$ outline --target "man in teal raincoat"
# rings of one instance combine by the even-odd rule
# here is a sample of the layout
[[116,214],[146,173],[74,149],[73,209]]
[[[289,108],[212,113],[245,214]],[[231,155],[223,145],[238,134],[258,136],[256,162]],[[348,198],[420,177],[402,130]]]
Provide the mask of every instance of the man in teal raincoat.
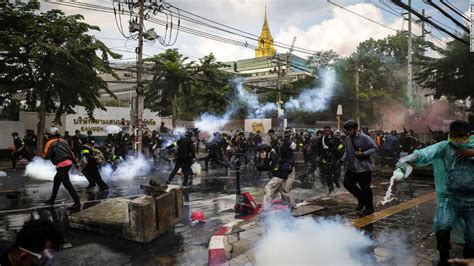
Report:
[[[454,189],[452,182],[447,184],[447,179],[455,165],[454,163],[460,160],[473,160],[474,152],[474,138],[470,136],[469,124],[464,121],[453,121],[450,125],[450,132],[449,139],[432,145],[420,150],[416,150],[411,154],[402,158],[397,164],[397,168],[406,169],[407,163],[412,162],[419,166],[424,166],[432,164],[435,178],[436,194],[436,212],[434,220],[434,228],[436,235],[437,245],[440,255],[440,260],[438,265],[449,265],[448,263],[451,238],[451,230],[454,230],[453,236],[458,243],[464,239],[464,252],[463,254],[465,258],[474,258],[474,191],[470,190],[466,187],[467,190]],[[468,171],[473,174],[459,175],[453,178],[460,176],[467,176],[473,184],[474,176],[474,172]],[[456,230],[463,232],[462,237],[457,236]],[[471,168],[463,168],[464,173]]]

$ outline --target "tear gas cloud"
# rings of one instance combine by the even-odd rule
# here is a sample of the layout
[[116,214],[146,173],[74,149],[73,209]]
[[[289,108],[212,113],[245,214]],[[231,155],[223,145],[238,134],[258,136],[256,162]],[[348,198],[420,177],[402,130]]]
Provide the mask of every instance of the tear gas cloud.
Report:
[[[195,122],[195,126],[201,130],[212,133],[218,131],[227,124],[238,109],[240,103],[247,107],[248,113],[247,118],[264,118],[268,112],[277,111],[277,105],[274,103],[260,103],[257,96],[253,93],[248,92],[244,87],[242,78],[234,78],[231,82],[234,88],[236,97],[231,103],[224,114],[220,116],[208,113],[203,113]],[[334,69],[320,71],[322,79],[322,86],[318,88],[305,89],[298,97],[290,99],[284,106],[287,112],[301,110],[309,112],[317,112],[326,109],[335,90],[336,76]]]
[[120,133],[123,129],[120,127],[116,125],[109,125],[105,127],[104,130],[107,134],[116,134]]
[[208,132],[210,133],[214,132],[219,131],[221,127],[225,126],[228,123],[230,116],[235,112],[231,111],[227,111],[224,115],[220,116],[214,115],[207,113],[207,112],[201,115],[198,120],[194,123],[195,127],[202,131]]
[[[110,180],[130,180],[137,176],[149,174],[151,167],[151,162],[145,159],[143,155],[140,154],[137,158],[131,156],[125,161],[119,163],[115,171],[113,170],[111,165],[107,164],[103,165],[100,169],[101,175],[105,181]],[[35,179],[47,181],[53,181],[56,172],[56,168],[50,160],[45,160],[39,157],[35,157],[26,167],[25,171],[25,175]],[[72,168],[70,171],[70,178],[71,182],[83,182],[87,181],[83,175]]]
[[[50,160],[45,160],[40,157],[36,157],[25,167],[25,175],[35,179],[47,181],[53,181],[54,177],[56,173],[56,168]],[[83,182],[87,181],[85,177],[76,173],[72,168],[70,171],[70,178],[71,182]]]
[[284,104],[284,107],[287,112],[290,112],[300,110],[308,112],[316,112],[325,110],[328,106],[329,102],[333,95],[335,90],[336,78],[336,72],[332,69],[319,71],[322,78],[322,86],[319,88],[304,89],[297,98],[290,98],[288,102]]
[[232,81],[239,101],[244,103],[248,106],[249,118],[264,118],[266,113],[272,111],[276,111],[278,106],[274,103],[260,103],[256,94],[248,92],[244,87],[242,78],[236,78],[232,80]]
[[185,129],[187,128],[181,127],[177,127],[173,129],[172,134],[175,136],[184,136],[187,130]]
[[102,177],[106,180],[128,180],[132,179],[137,176],[142,176],[147,174],[151,171],[152,165],[150,161],[145,158],[141,153],[137,157],[131,156],[128,157],[127,160],[120,162],[114,172],[114,170],[110,164],[106,164],[100,168],[100,172]]
[[257,243],[255,255],[257,265],[343,265],[347,266],[356,265],[384,265],[373,256],[373,249],[381,248],[389,251],[391,257],[390,262],[396,261],[401,263],[393,265],[417,265],[415,264],[407,264],[408,256],[412,257],[411,262],[414,262],[413,256],[408,251],[405,244],[407,239],[400,236],[401,232],[383,233],[381,238],[373,240],[361,231],[353,227],[345,221],[338,217],[316,219],[307,217],[303,218],[295,218],[287,211],[277,211],[266,214],[264,218],[264,232],[261,240]]

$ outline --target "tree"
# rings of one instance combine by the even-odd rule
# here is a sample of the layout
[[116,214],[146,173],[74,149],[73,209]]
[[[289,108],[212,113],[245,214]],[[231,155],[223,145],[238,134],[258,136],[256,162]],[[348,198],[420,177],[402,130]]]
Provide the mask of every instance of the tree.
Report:
[[336,52],[332,50],[327,50],[329,51],[318,51],[313,55],[309,56],[307,61],[309,65],[313,68],[315,73],[322,68],[324,68],[334,64],[340,57]]
[[[48,112],[55,112],[55,123],[60,123],[60,116],[65,113],[74,113],[73,107],[79,105],[84,106],[91,118],[95,108],[106,109],[99,100],[101,89],[113,96],[106,83],[97,73],[113,73],[108,62],[109,57],[120,59],[120,55],[111,52],[104,44],[87,33],[91,30],[99,30],[99,28],[85,23],[81,15],[66,16],[61,10],[54,10],[38,13],[39,5],[38,1],[30,1],[26,3],[6,3],[0,16],[1,20],[1,28],[0,51],[2,51],[2,60],[0,66],[0,92],[9,99],[18,94],[25,94],[27,106],[34,107],[38,104],[38,134],[44,132],[46,116]],[[43,138],[38,138],[38,150],[41,150]]]
[[[375,122],[379,118],[374,109],[374,103],[380,103],[386,101],[394,101],[406,105],[412,104],[407,101],[406,89],[407,83],[407,47],[408,39],[406,33],[399,32],[395,35],[378,40],[370,39],[360,43],[357,48],[357,50],[346,59],[339,61],[340,64],[336,66],[341,81],[345,89],[346,96],[352,97],[352,101],[355,105],[355,77],[356,69],[359,73],[359,98],[361,110],[361,118],[366,122]],[[414,62],[417,62],[429,48],[434,49],[434,44],[425,41],[420,37],[413,37],[413,48]],[[416,74],[417,68],[413,68]],[[350,109],[355,110],[352,105]]]
[[[446,49],[436,49],[442,57],[438,58],[423,56],[418,64],[423,69],[416,75],[415,80],[425,87],[431,89],[434,97],[438,99],[443,96],[453,100],[459,100],[474,99],[474,91],[473,87],[474,81],[474,68],[471,66],[474,61],[474,53],[469,52],[469,46],[455,40],[447,42]],[[465,34],[462,38],[469,42],[469,35]]]
[[178,97],[180,93],[188,94],[190,89],[190,85],[193,78],[194,61],[189,62],[188,58],[179,53],[177,49],[167,49],[166,51],[145,60],[152,64],[151,69],[153,77],[152,78],[145,87],[144,93],[145,95],[145,107],[157,112],[161,115],[172,115],[172,124],[175,128],[178,114]]
[[230,101],[228,97],[232,95],[233,91],[229,83],[230,74],[221,69],[226,65],[217,61],[212,53],[199,59],[199,63],[196,65],[195,70],[194,78],[191,84],[189,94],[193,97],[181,97],[179,106],[182,111],[180,118],[186,120],[192,120],[204,112],[209,112],[215,114],[223,114]]

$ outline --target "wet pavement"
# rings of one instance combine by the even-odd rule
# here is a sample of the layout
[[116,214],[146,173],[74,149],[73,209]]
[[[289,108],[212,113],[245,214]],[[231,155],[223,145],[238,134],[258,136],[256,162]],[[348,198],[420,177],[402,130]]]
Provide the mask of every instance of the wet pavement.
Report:
[[[374,202],[376,202],[375,213],[368,218],[360,215],[355,211],[356,201],[354,197],[342,189],[330,197],[322,195],[305,199],[311,204],[323,206],[327,208],[307,216],[316,220],[326,217],[342,217],[347,224],[352,224],[361,230],[377,243],[372,252],[376,261],[376,265],[436,265],[438,254],[436,248],[436,240],[432,228],[432,222],[435,210],[434,182],[426,177],[412,177],[403,182],[396,185],[394,194],[396,199],[385,206],[380,203],[383,199],[389,182],[388,175],[379,172],[373,180]],[[227,236],[227,244],[226,249],[230,265],[254,265],[256,261],[256,251],[267,230],[263,227],[265,216],[261,215],[236,226]],[[452,256],[462,257],[462,245],[453,244]],[[383,215],[395,208],[396,212]],[[400,250],[405,250],[406,254],[399,254]],[[411,202],[413,206],[403,207]],[[356,226],[360,223],[364,226]]]
[[[5,240],[13,240],[16,231],[20,229],[24,222],[32,218],[44,217],[50,219],[63,229],[69,246],[57,256],[55,264],[60,265],[168,265],[174,264],[187,265],[204,265],[208,263],[208,245],[213,232],[226,223],[234,219],[233,207],[235,202],[235,171],[227,172],[223,169],[216,169],[194,179],[194,186],[185,189],[184,222],[150,243],[142,244],[74,229],[68,228],[68,213],[65,208],[72,202],[68,194],[62,186],[58,195],[57,208],[41,208],[41,202],[49,198],[52,187],[52,182],[33,180],[23,175],[23,169],[13,172],[7,171],[7,177],[0,177],[1,189],[20,191],[21,195],[16,202],[0,194],[0,239]],[[374,237],[390,230],[396,230],[406,235],[407,245],[423,255],[421,260],[427,263],[433,258],[434,240],[431,230],[431,223],[434,211],[434,202],[428,202],[373,223],[361,229]],[[317,213],[314,217],[340,215],[350,220],[357,219],[358,215],[353,209],[355,205],[355,199],[343,189],[336,189],[336,193],[326,198],[327,190],[316,181],[312,189],[302,188],[300,182],[296,179],[293,192],[297,199],[326,207],[326,209]],[[74,184],[86,208],[107,198],[132,197],[143,194],[139,184],[148,183],[151,178],[165,182],[171,168],[160,167],[161,171],[153,171],[149,174],[128,180],[105,180],[111,188],[109,192],[86,192],[87,182]],[[388,205],[391,206],[433,191],[434,185],[430,177],[415,177],[399,185],[395,191],[397,199]],[[269,179],[264,175],[259,176],[250,166],[243,169],[241,175],[242,191],[249,191],[259,202],[263,195],[263,187]],[[258,221],[253,226],[254,232],[248,234],[252,241],[240,245],[236,242],[237,236],[230,237],[236,247],[231,255],[234,259],[243,254],[248,254],[246,263],[252,262],[250,252],[260,237],[256,232],[262,233]],[[388,185],[389,168],[384,172],[379,172],[374,179],[375,202],[380,202]],[[206,223],[191,226],[189,218],[192,211],[202,211],[206,218]],[[173,182],[180,185],[181,177],[177,176]],[[377,205],[376,211],[388,207]],[[240,240],[248,238],[240,232]]]

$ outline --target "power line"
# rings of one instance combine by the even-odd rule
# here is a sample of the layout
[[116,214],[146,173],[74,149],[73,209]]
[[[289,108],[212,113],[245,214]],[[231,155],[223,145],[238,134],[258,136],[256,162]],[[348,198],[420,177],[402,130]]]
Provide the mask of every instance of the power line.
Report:
[[466,33],[469,33],[470,31],[471,30],[464,25],[458,21],[449,14],[439,6],[432,2],[434,1],[430,0],[426,0],[428,4],[432,6],[442,13],[444,16],[448,18],[459,27],[463,29]]
[[442,4],[443,4],[467,21],[470,22],[470,19],[466,16],[464,15],[462,11],[457,8],[457,7],[450,3],[446,0],[440,0]]
[[444,32],[453,38],[464,44],[469,45],[469,42],[463,39],[448,31],[432,21],[427,18],[418,12],[402,2],[401,0],[392,0],[393,3],[410,12],[415,15],[422,20],[428,23],[434,27]]
[[[213,21],[213,23],[241,32],[245,33],[246,35],[241,34],[224,29],[195,19],[184,15],[180,15],[183,19],[187,21],[195,24],[204,26],[228,33],[234,35],[248,39],[258,42],[258,36],[223,24],[203,17],[184,10],[178,8],[174,6],[173,7],[184,13],[191,14],[196,17],[204,19],[208,21]],[[188,27],[182,26],[179,28],[187,28],[184,32],[206,38],[208,37],[214,40],[219,39],[224,42],[231,44],[235,44],[246,48],[255,49],[256,47],[255,45],[251,45],[246,42],[233,40],[227,37],[223,37],[218,35],[206,32],[200,31]],[[64,2],[53,2],[51,3],[72,7],[83,8],[88,10],[104,12],[113,12],[112,8],[80,2],[62,3]],[[297,52],[311,55],[317,52],[304,48],[294,47],[294,51]],[[274,42],[275,46],[285,49],[289,49],[290,45],[279,42]],[[167,21],[160,20],[158,24],[166,27]],[[148,21],[152,21],[157,18],[149,18]],[[179,14],[174,11],[169,10],[173,14]]]
[[347,11],[353,14],[363,18],[374,23],[391,30],[396,32],[399,31],[382,23],[374,20],[372,19],[355,12],[340,5],[333,2],[330,1],[332,0],[327,0],[327,2],[338,7]]

